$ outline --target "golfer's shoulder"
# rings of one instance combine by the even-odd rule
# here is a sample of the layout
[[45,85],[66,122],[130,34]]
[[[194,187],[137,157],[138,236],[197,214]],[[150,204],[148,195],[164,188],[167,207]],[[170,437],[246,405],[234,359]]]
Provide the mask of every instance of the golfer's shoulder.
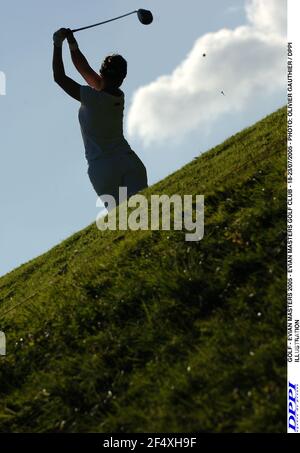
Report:
[[80,89],[81,103],[88,105],[99,105],[99,102],[109,106],[113,101],[113,103],[118,99],[120,103],[124,103],[125,96],[123,91],[119,89],[116,91],[98,90],[87,85],[82,85]]
[[83,93],[89,95],[95,95],[100,92],[100,91],[94,88],[89,86],[90,85],[81,85],[80,90]]
[[87,104],[89,104],[97,100],[101,97],[101,91],[95,89],[87,85],[81,85],[80,88],[80,95],[82,103]]

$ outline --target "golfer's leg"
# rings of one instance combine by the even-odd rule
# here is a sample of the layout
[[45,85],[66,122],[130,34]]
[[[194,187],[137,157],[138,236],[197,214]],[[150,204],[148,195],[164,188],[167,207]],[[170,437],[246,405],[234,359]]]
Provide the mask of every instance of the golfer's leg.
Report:
[[122,185],[127,187],[128,198],[129,197],[144,189],[148,187],[148,182],[147,173],[146,169],[144,165],[137,155],[133,151],[130,155],[129,160],[126,171],[123,177]]
[[103,196],[108,195],[113,196],[117,207],[119,203],[119,188],[122,184],[122,178],[121,167],[115,158],[106,158],[104,159],[98,159],[91,162],[89,166],[88,173],[89,177],[95,191],[100,198],[103,199]]

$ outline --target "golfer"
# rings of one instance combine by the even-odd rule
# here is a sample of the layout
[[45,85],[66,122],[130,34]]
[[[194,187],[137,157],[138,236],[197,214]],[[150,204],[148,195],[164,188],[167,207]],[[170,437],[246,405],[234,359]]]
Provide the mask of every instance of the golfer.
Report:
[[[124,94],[120,87],[127,74],[127,62],[122,56],[115,54],[107,56],[102,63],[99,75],[93,70],[80,50],[71,30],[63,28],[53,34],[54,47],[53,60],[54,80],[66,93],[81,103],[79,111],[79,120],[85,148],[85,153],[88,164],[88,174],[91,182],[98,196],[112,195],[115,199],[117,205],[124,200],[119,200],[119,186],[127,187],[127,194],[128,198],[148,186],[146,169],[142,162],[132,149],[124,137],[123,132]],[[72,60],[76,68],[88,85],[84,87],[65,75],[62,54],[62,46],[66,37],[69,44]]]

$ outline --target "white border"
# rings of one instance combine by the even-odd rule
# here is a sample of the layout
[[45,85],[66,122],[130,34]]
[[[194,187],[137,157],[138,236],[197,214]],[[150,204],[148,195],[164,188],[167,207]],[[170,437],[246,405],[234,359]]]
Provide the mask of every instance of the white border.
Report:
[[[299,35],[299,16],[300,4],[299,0],[288,0],[288,42],[292,42],[293,56],[293,117],[293,138],[292,142],[293,152],[293,170],[292,183],[288,184],[288,188],[292,189],[292,194],[293,198],[292,205],[292,214],[293,220],[292,225],[293,229],[292,266],[292,272],[288,273],[288,277],[292,277],[293,288],[292,293],[292,301],[293,299],[292,312],[293,338],[288,345],[292,346],[292,362],[288,362],[287,377],[287,429],[288,433],[292,433],[299,432],[299,418],[298,390],[297,386],[300,386],[300,362],[296,362],[295,337],[295,321],[300,319],[300,208],[299,204],[300,198],[300,166],[299,143],[300,138],[299,121],[300,116],[299,111],[299,82],[300,72],[299,68],[300,62],[299,50],[300,46]],[[289,418],[295,411],[295,420],[296,428],[292,429],[289,423]]]

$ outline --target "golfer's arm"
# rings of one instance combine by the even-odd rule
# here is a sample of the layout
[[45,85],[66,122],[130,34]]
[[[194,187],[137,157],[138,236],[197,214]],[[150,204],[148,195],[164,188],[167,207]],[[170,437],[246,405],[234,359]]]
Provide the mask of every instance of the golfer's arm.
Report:
[[79,49],[71,50],[71,56],[73,63],[75,67],[88,84],[88,85],[97,90],[101,90],[103,88],[102,84],[102,80],[99,74],[96,73],[90,66],[86,58]]
[[54,45],[53,48],[53,60],[52,64],[53,70],[53,74],[55,82],[56,82],[66,77],[63,60],[62,57],[62,47],[58,47]]
[[66,76],[63,62],[62,53],[62,47],[58,47],[54,45],[53,54],[53,60],[52,64],[53,68],[53,74],[55,82],[68,94],[72,97],[80,102],[81,101],[80,94],[80,85],[76,82],[67,76]]

